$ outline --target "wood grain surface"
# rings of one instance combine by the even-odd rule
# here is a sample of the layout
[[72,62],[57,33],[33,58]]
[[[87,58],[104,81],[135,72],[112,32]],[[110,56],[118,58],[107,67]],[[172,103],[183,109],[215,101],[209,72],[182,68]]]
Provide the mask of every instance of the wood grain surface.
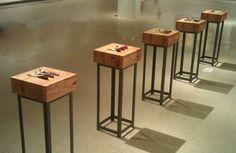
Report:
[[96,62],[103,65],[110,66],[115,68],[122,69],[127,68],[127,67],[136,63],[141,59],[141,49],[136,47],[130,46],[127,47],[129,48],[119,52],[113,50],[116,46],[120,46],[122,44],[112,43],[107,45],[106,45],[96,49],[94,49],[94,62]]
[[[77,75],[74,73],[64,71],[43,66],[36,69],[25,72],[11,77],[12,92],[22,96],[42,102],[50,102],[73,91],[77,88]],[[54,78],[50,78],[47,80],[42,79],[35,77],[30,76],[27,74],[29,74],[33,75],[35,71],[40,70],[38,69],[42,69],[48,72],[53,72],[59,74],[59,76],[54,76]]]
[[227,12],[223,11],[219,11],[215,10],[214,11],[210,10],[204,10],[206,11],[202,11],[201,15],[201,19],[207,20],[209,22],[221,23],[222,22],[227,18]]
[[176,21],[176,29],[181,32],[185,32],[196,33],[202,32],[205,28],[206,24],[206,20],[201,20],[197,22],[192,21],[194,20],[188,21],[186,21],[185,18],[183,18]]
[[143,33],[142,37],[143,43],[152,45],[156,45],[162,47],[167,47],[171,46],[179,41],[179,31],[175,30],[169,30],[172,32],[165,34],[167,33],[163,33],[158,30],[160,29],[155,28],[153,29],[151,29],[144,32]]

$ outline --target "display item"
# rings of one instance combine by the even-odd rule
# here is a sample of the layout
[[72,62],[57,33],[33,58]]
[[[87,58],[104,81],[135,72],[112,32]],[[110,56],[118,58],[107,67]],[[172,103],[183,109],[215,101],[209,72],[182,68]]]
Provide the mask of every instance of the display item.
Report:
[[120,46],[116,46],[115,50],[119,52],[121,51],[125,51],[123,50],[128,49],[128,46],[126,45],[122,45]]
[[54,78],[54,76],[58,76],[60,75],[54,72],[50,72],[42,69],[39,69],[35,71],[34,74],[27,74],[28,76],[35,77],[46,80],[49,80],[49,78]]
[[108,50],[115,51],[119,52],[124,51],[127,49],[128,49],[128,45],[116,45],[115,47],[111,49],[106,49]]
[[162,33],[168,34],[172,32],[171,30],[165,29],[156,29],[157,32]]
[[199,18],[195,18],[188,17],[184,18],[184,21],[197,22],[201,21],[200,20]]

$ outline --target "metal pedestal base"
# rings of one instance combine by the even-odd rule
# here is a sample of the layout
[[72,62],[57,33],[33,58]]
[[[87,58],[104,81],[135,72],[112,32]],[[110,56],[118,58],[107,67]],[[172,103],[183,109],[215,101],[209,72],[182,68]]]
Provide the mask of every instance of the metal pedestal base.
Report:
[[[23,119],[22,106],[22,101],[21,99],[23,98],[38,102],[43,104],[44,122],[45,140],[45,147],[46,153],[52,153],[51,136],[51,122],[50,111],[50,107],[51,101],[50,103],[47,103],[38,101],[25,97],[18,95],[18,105],[19,117],[20,125],[21,137],[22,153],[26,153],[25,144],[24,127]],[[70,130],[70,153],[74,153],[74,148],[73,143],[74,145],[73,136],[73,94],[72,92],[68,94],[69,96],[69,112]],[[59,99],[59,98],[55,100],[53,102]],[[65,96],[67,96],[66,94]],[[62,98],[61,96],[60,98]]]
[[[117,135],[117,137],[121,137],[122,133],[123,133],[130,128],[134,128],[135,108],[136,85],[137,68],[137,64],[134,64],[133,85],[132,105],[132,115],[131,120],[123,118],[122,115],[123,92],[123,85],[124,69],[118,69],[119,73],[119,80],[118,99],[118,115],[115,115],[115,73],[116,69],[112,67],[109,67],[112,71],[111,76],[111,103],[110,116],[105,119],[101,121],[100,120],[100,66],[104,66],[99,64],[97,64],[97,130],[104,130]],[[117,123],[117,128],[116,130],[108,128],[107,125],[111,123],[111,122],[116,123]],[[122,128],[123,123],[124,125],[125,123],[126,127]],[[108,67],[107,65],[104,67]]]
[[[168,99],[171,99],[172,89],[172,82],[174,71],[174,61],[176,53],[177,45],[177,43],[173,45],[172,59],[171,66],[171,72],[170,77],[169,88],[168,92],[166,92],[164,87],[165,87],[166,68],[167,54],[167,47],[158,46],[146,44],[144,46],[144,57],[143,74],[142,93],[142,100],[143,100],[147,99],[152,101],[159,102],[161,106],[162,105],[164,104],[162,103]],[[156,61],[157,47],[163,48],[164,50],[163,55],[163,59],[161,77],[161,83],[160,90],[156,90],[155,87],[155,79]],[[151,88],[150,90],[146,92],[145,90],[146,78],[146,66],[147,48],[148,46],[152,46],[153,48],[153,54],[152,69],[151,84]],[[161,97],[157,98],[150,97],[156,94],[157,94]]]
[[196,49],[197,39],[198,33],[193,33],[194,37],[193,47],[192,54],[190,69],[190,71],[184,71],[183,68],[184,62],[185,46],[186,36],[187,32],[183,32],[182,49],[181,54],[180,65],[180,69],[176,74],[176,67],[178,54],[178,50],[177,48],[177,53],[175,59],[175,74],[174,79],[179,79],[191,82],[198,79],[199,67],[200,55],[201,51],[202,39],[202,31],[200,34],[199,49],[197,58],[196,69],[194,73],[194,69],[195,59]]
[[[222,36],[224,24],[224,21],[220,23],[215,23],[213,24],[217,24],[216,33],[214,44],[214,46],[212,56],[206,56],[205,54],[206,50],[206,46],[208,33],[209,23],[214,23],[212,22],[207,22],[207,24],[205,34],[203,50],[202,55],[200,59],[200,62],[211,64],[212,66],[216,66],[218,64],[218,60],[220,51]],[[219,30],[220,28],[220,33],[219,34]],[[220,27],[220,25],[221,26],[221,30]],[[219,36],[219,40],[218,38]]]

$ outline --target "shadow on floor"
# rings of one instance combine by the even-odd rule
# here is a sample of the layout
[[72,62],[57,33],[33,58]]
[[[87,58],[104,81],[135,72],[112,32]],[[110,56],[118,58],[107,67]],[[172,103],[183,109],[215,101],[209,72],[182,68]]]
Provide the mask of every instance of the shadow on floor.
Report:
[[220,69],[232,71],[236,72],[236,64],[228,63],[224,63],[218,67]]
[[27,3],[36,2],[41,1],[45,1],[43,0],[14,0],[16,1],[11,0],[7,1],[5,0],[5,1],[0,3],[0,6],[5,6],[18,4]]
[[185,143],[185,140],[180,139],[172,136],[155,131],[151,130],[152,129],[142,128],[144,129],[140,129],[140,131],[134,136],[129,140],[126,141],[126,144],[148,152],[151,153],[176,153],[179,148]]
[[167,110],[171,111],[185,115],[201,119],[205,119],[214,108],[209,106],[204,105],[191,102],[182,100],[180,99],[175,99],[174,102],[167,106],[166,107]]
[[227,94],[231,91],[230,90],[235,86],[230,84],[219,82],[213,81],[202,79],[200,79],[200,80],[194,87],[202,89],[209,90],[214,92],[225,93],[223,94]]
[[61,0],[8,0],[10,1],[4,0],[6,1],[0,2],[0,7],[8,7],[6,6],[10,7],[14,6],[13,7],[18,4],[32,4],[38,2],[36,3],[43,2],[47,3],[45,2],[50,3],[56,1],[63,1]]

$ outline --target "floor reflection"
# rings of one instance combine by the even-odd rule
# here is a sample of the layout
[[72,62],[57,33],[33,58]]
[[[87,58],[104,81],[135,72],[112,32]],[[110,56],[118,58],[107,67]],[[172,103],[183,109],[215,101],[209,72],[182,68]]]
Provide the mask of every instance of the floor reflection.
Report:
[[143,128],[134,136],[130,139],[131,140],[126,141],[126,144],[140,149],[146,151],[150,153],[176,153],[179,148],[185,143],[185,140],[180,139],[169,135],[152,130],[151,129]]
[[214,92],[225,93],[223,94],[228,94],[234,86],[234,85],[229,84],[220,82],[213,81],[209,80],[201,79],[200,80],[194,87],[202,89],[209,90]]
[[173,103],[169,104],[166,108],[167,110],[171,111],[185,115],[201,119],[205,119],[214,108],[212,107],[200,104],[179,99],[175,99]]

